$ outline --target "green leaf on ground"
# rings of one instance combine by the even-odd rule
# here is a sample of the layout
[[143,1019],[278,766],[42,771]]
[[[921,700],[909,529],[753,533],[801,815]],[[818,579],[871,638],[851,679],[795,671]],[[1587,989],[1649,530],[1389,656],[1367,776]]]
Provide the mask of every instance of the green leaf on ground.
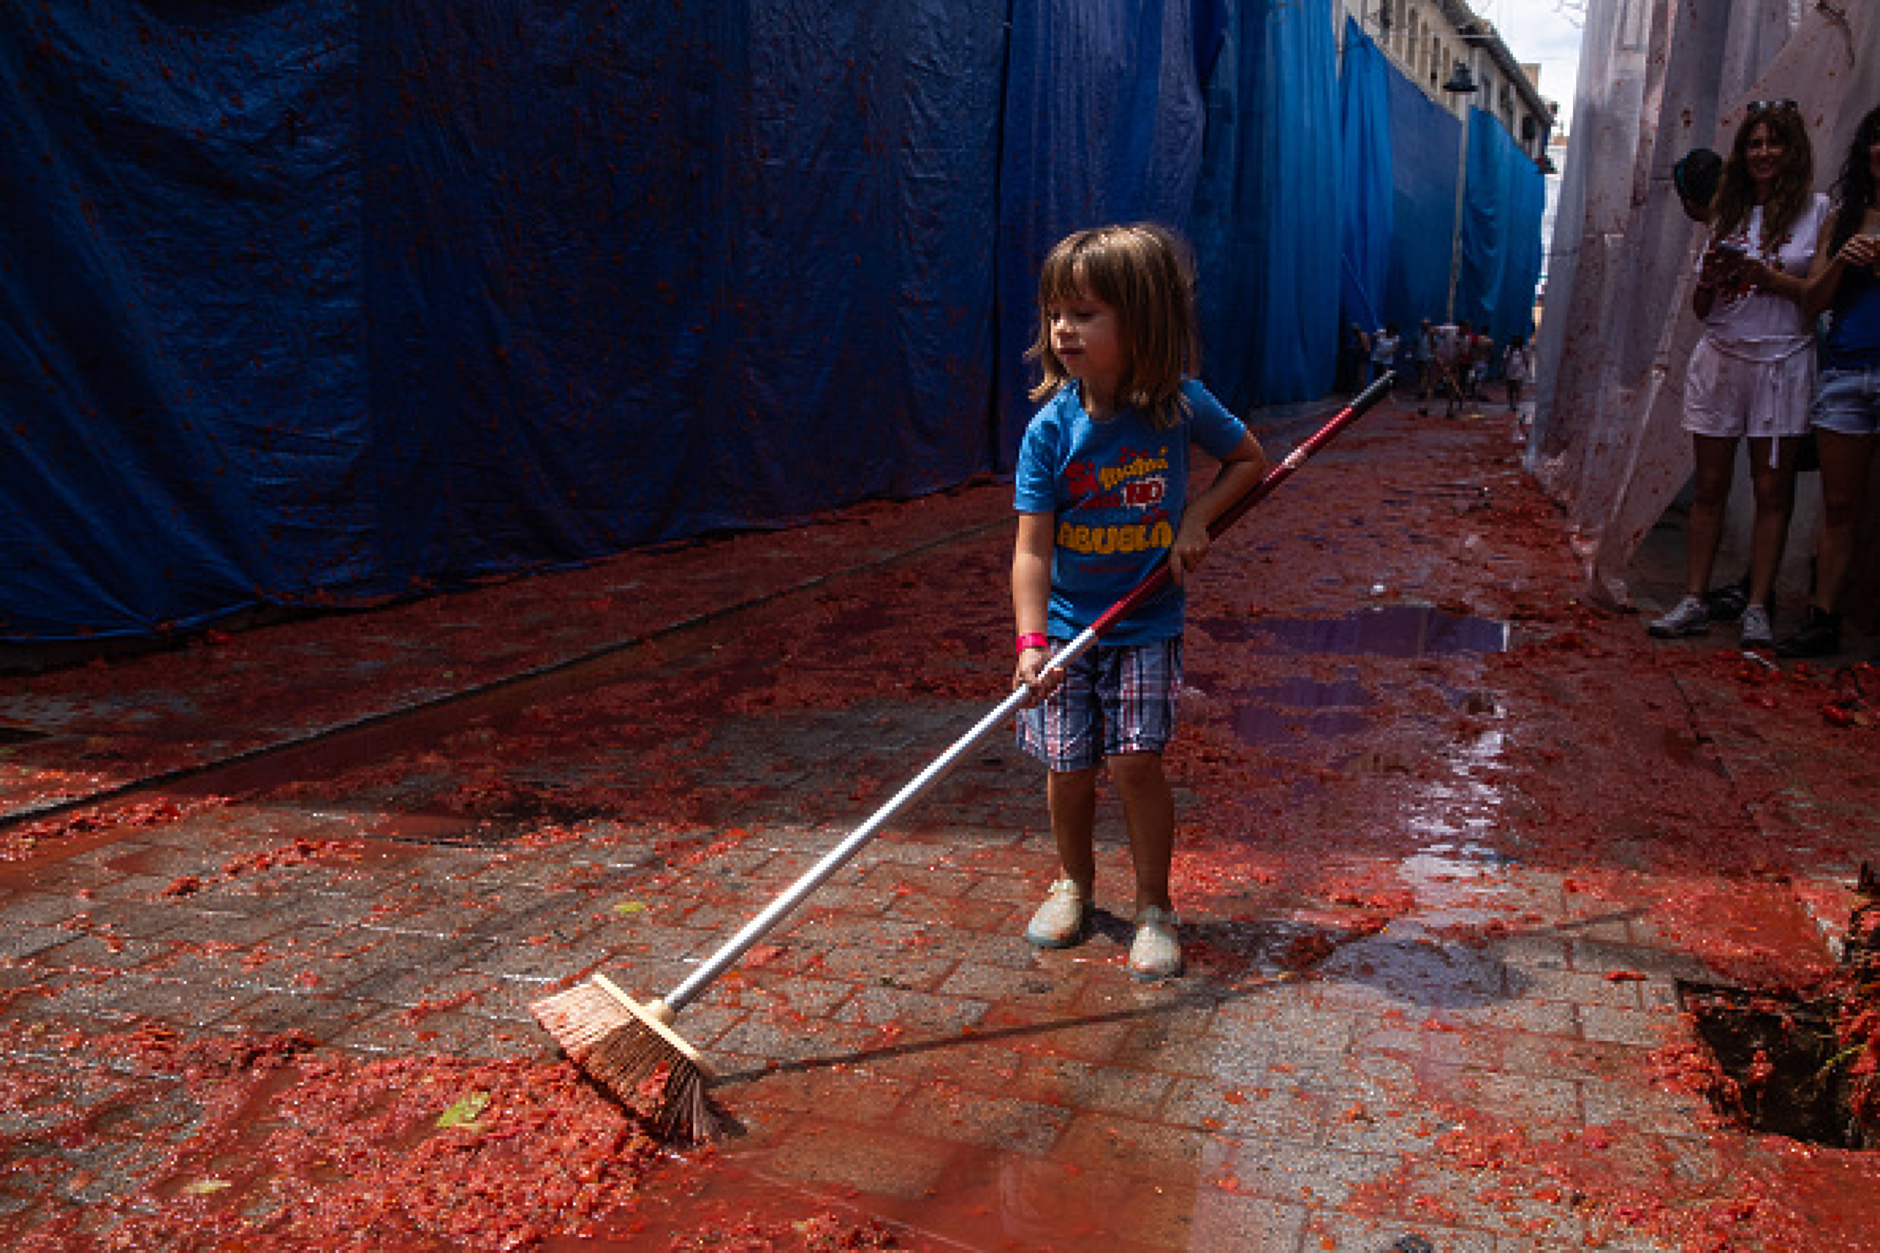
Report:
[[436,1121],[436,1126],[441,1129],[463,1126],[474,1127],[478,1118],[487,1107],[491,1098],[489,1092],[472,1092],[462,1097],[444,1112]]
[[232,1185],[230,1181],[212,1178],[194,1181],[183,1186],[181,1190],[185,1195],[206,1195],[230,1188]]
[[624,917],[645,911],[647,907],[643,902],[632,900],[617,902],[613,907],[613,911],[616,915]]

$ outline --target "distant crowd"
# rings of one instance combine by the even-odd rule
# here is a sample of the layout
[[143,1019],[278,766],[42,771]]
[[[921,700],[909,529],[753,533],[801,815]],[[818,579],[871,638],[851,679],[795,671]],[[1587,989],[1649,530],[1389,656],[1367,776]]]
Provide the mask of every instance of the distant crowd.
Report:
[[1499,347],[1491,337],[1464,321],[1437,324],[1425,317],[1407,342],[1394,321],[1367,333],[1357,322],[1347,324],[1340,347],[1335,385],[1340,392],[1357,393],[1388,371],[1396,371],[1400,387],[1416,395],[1420,413],[1428,414],[1432,398],[1443,401],[1447,417],[1456,417],[1465,403],[1482,401],[1485,386],[1498,381],[1504,386],[1508,411],[1516,413],[1534,376],[1534,360],[1525,336],[1515,336]]

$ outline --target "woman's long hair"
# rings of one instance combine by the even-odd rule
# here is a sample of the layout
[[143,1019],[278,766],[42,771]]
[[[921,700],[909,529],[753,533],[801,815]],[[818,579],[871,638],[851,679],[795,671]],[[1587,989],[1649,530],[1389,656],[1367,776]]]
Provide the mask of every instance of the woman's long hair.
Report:
[[1858,126],[1842,168],[1832,191],[1836,214],[1828,245],[1828,255],[1832,256],[1859,231],[1867,213],[1875,204],[1876,188],[1872,170],[1870,153],[1875,144],[1880,142],[1880,108],[1875,108],[1864,116]]
[[1740,126],[1725,164],[1715,203],[1712,241],[1721,241],[1744,229],[1756,205],[1756,187],[1747,167],[1747,153],[1756,128],[1767,127],[1770,138],[1782,146],[1786,155],[1762,208],[1762,243],[1765,253],[1775,253],[1809,202],[1813,178],[1812,149],[1800,111],[1791,101],[1751,110]]

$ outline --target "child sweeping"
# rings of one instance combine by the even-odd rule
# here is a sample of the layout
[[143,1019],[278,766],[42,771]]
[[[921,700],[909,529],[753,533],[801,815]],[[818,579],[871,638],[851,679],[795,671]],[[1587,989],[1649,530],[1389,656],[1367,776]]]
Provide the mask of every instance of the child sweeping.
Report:
[[[1048,767],[1047,802],[1061,870],[1025,932],[1032,944],[1050,949],[1075,944],[1089,932],[1095,880],[1094,821],[1098,770],[1106,766],[1122,802],[1135,874],[1135,934],[1128,963],[1132,976],[1149,981],[1180,975],[1183,965],[1170,889],[1175,810],[1161,755],[1174,730],[1182,661],[1183,580],[1208,554],[1210,523],[1266,475],[1269,463],[1258,441],[1193,376],[1199,365],[1192,269],[1183,243],[1161,227],[1139,224],[1079,231],[1059,243],[1044,260],[1039,286],[1040,328],[1026,356],[1041,363],[1043,378],[1030,397],[1044,403],[1025,431],[1017,465],[1015,498],[1019,521],[1012,571],[1018,657],[1015,681],[1033,694],[1018,720],[1019,744]],[[1054,650],[1076,636],[1165,560],[1175,586],[1128,617],[1065,671],[1042,672]],[[1188,500],[1191,444],[1221,461],[1209,488]]]

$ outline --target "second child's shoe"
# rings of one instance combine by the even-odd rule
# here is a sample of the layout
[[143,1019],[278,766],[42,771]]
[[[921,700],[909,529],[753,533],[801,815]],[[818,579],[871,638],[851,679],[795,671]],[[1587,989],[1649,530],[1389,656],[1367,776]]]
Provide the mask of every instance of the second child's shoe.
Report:
[[1183,971],[1183,963],[1177,930],[1179,920],[1172,912],[1149,905],[1138,912],[1137,928],[1129,955],[1128,966],[1131,976],[1140,981],[1155,981],[1179,976]]
[[1710,611],[1704,600],[1696,596],[1686,594],[1670,612],[1652,621],[1648,627],[1649,635],[1661,638],[1674,638],[1707,634],[1709,629]]
[[1762,605],[1749,605],[1743,611],[1741,618],[1741,643],[1743,647],[1767,647],[1775,644],[1769,610]]
[[1831,656],[1840,651],[1840,614],[1823,611],[1812,604],[1808,606],[1804,623],[1799,629],[1776,644],[1775,651],[1779,657],[1795,659]]
[[1072,880],[1061,878],[1052,883],[1046,899],[1038,908],[1026,929],[1026,939],[1035,946],[1042,948],[1062,948],[1077,944],[1088,935],[1091,918],[1091,903],[1086,893]]

